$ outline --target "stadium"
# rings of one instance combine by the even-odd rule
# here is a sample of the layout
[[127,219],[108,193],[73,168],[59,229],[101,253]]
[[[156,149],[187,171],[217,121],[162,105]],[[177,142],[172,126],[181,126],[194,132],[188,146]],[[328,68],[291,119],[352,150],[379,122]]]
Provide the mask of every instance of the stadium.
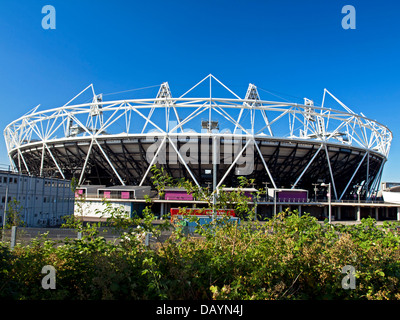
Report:
[[[242,98],[214,76],[210,74],[178,97],[174,97],[167,82],[160,85],[156,96],[144,98],[105,100],[103,94],[96,94],[92,84],[63,106],[41,111],[37,107],[7,126],[4,132],[10,163],[21,173],[32,175],[65,179],[77,178],[80,185],[131,186],[151,186],[152,165],[162,166],[173,178],[184,177],[201,187],[214,186],[236,187],[240,174],[254,180],[255,188],[267,188],[305,189],[313,196],[315,184],[330,183],[332,187],[332,200],[352,199],[356,193],[363,199],[374,197],[379,187],[383,168],[388,156],[393,135],[386,126],[353,111],[328,91],[324,89],[321,105],[317,106],[312,100],[305,98],[303,103],[262,100],[257,87],[250,83]],[[90,93],[91,101],[83,103],[76,103],[82,95]],[[196,96],[195,91],[202,86],[207,96]],[[227,97],[219,96],[222,88]],[[327,105],[328,97],[331,105]]]

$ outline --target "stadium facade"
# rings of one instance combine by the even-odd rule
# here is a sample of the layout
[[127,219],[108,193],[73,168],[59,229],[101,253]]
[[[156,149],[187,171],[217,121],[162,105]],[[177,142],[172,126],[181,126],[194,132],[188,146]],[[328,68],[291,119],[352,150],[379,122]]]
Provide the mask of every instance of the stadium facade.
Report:
[[[305,189],[313,196],[315,184],[331,183],[333,200],[353,199],[357,192],[364,200],[373,197],[379,188],[383,168],[388,156],[393,135],[387,127],[361,114],[356,114],[326,89],[323,93],[322,104],[318,106],[310,99],[305,98],[303,103],[261,100],[257,87],[250,83],[243,99],[211,74],[178,97],[173,97],[168,83],[162,83],[155,97],[105,101],[103,95],[96,93],[92,84],[63,106],[41,111],[36,108],[8,125],[4,132],[10,162],[21,173],[43,177],[70,179],[76,177],[81,185],[130,186],[151,186],[151,165],[163,166],[172,177],[185,177],[199,186],[207,186],[213,183],[217,186],[236,187],[238,182],[237,176],[243,175],[256,181],[254,187],[263,188]],[[92,97],[90,102],[74,104],[81,95],[90,92]],[[207,97],[198,97],[194,94],[200,86],[206,86]],[[224,89],[228,98],[216,97],[214,86]],[[327,106],[328,98],[336,107]]]

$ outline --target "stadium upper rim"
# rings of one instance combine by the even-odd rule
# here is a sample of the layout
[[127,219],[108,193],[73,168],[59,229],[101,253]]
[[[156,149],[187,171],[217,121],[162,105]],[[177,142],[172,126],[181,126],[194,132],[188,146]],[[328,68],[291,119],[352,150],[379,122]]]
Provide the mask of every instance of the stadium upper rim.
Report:
[[[386,160],[388,156],[392,139],[392,132],[385,126],[377,121],[355,113],[325,88],[321,107],[315,106],[312,100],[304,98],[304,104],[288,102],[261,100],[256,85],[250,83],[244,99],[240,97],[216,78],[210,74],[178,98],[173,98],[167,82],[161,84],[156,98],[138,99],[129,99],[104,101],[102,94],[96,96],[93,85],[90,85],[63,106],[37,112],[38,106],[23,116],[10,123],[3,131],[11,164],[14,164],[11,155],[18,153],[18,157],[24,162],[21,150],[32,144],[78,140],[87,138],[94,139],[119,137],[164,135],[189,136],[194,134],[223,135],[259,138],[282,138],[291,140],[335,144],[339,146],[360,148],[372,153],[380,155]],[[190,98],[186,96],[202,83],[208,83],[209,79],[210,96],[201,98]],[[211,85],[212,80],[228,91],[235,98],[220,98],[212,96]],[[71,103],[90,88],[93,95],[92,102],[72,105]],[[343,110],[323,107],[328,94]],[[194,123],[194,119],[199,120],[201,115],[201,120]]]

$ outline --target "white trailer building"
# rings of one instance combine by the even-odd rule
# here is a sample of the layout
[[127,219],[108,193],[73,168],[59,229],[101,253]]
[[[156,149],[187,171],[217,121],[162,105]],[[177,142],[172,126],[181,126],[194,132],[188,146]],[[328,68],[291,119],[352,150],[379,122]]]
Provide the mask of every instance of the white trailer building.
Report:
[[[26,227],[48,227],[61,225],[63,216],[73,215],[74,206],[74,195],[70,187],[70,181],[61,179],[36,177],[13,172],[0,170],[0,225],[2,226],[10,207],[14,205],[14,199],[16,202],[16,208],[20,218]],[[6,215],[3,214],[6,210]]]

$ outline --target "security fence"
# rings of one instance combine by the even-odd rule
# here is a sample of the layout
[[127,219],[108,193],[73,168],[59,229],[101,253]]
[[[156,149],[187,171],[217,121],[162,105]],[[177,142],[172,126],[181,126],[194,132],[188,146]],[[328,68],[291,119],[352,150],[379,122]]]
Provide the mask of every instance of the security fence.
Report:
[[[0,240],[5,243],[9,243],[12,249],[16,244],[24,245],[28,245],[32,240],[41,238],[55,241],[57,245],[64,245],[67,239],[78,239],[83,236],[76,229],[62,228],[41,228],[19,227],[12,227],[12,229],[6,229],[1,231],[2,233]],[[116,231],[115,229],[107,227],[99,227],[97,237],[104,237],[106,241],[112,241],[119,242],[121,234],[125,231]],[[149,245],[156,242],[158,240],[153,238],[149,233],[144,239],[147,245]],[[168,236],[169,232],[164,231],[159,240],[165,240]]]

